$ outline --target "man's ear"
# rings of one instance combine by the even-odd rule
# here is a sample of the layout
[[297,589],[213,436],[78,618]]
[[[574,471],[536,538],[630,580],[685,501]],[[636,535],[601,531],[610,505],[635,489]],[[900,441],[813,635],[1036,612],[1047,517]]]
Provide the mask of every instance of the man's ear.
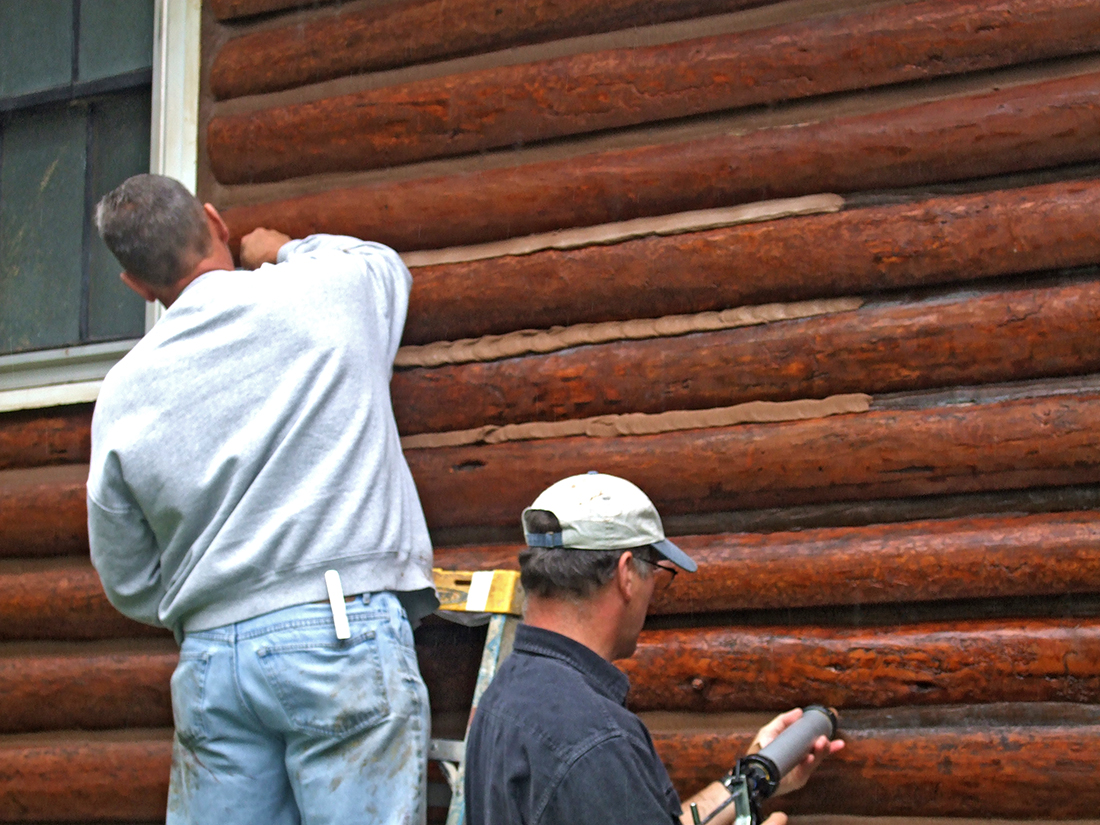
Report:
[[224,244],[228,243],[230,232],[227,226],[214,206],[209,203],[204,203],[203,208],[218,240]]
[[132,275],[127,271],[120,272],[120,278],[125,285],[138,294],[147,302],[153,302],[158,299],[154,289],[148,284]]
[[636,593],[638,581],[638,575],[632,551],[625,551],[619,558],[616,570],[615,581],[625,601],[629,601]]

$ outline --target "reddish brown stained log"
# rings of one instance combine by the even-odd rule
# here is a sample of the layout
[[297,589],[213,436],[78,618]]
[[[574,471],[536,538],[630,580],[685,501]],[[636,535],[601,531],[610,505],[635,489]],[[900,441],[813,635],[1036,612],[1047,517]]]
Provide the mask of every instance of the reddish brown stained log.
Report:
[[399,428],[403,434],[449,431],[532,421],[558,421],[602,415],[722,407],[755,400],[782,401],[854,392],[883,393],[1100,372],[1100,280],[1040,288],[938,297],[915,303],[869,305],[857,311],[676,337],[614,342],[493,361],[396,371],[390,386]]
[[[597,5],[579,0],[513,0],[488,5],[477,0],[422,0],[349,10],[341,9],[307,22],[297,21],[295,25],[246,33],[229,41],[216,55],[210,75],[211,91],[219,99],[274,91],[351,74],[399,67],[443,58],[499,50],[520,45],[768,5],[776,0],[605,0]],[[286,0],[223,0],[212,5],[219,19],[289,7]]]
[[876,411],[811,420],[603,439],[580,437],[464,447],[410,450],[406,454],[431,526],[512,525],[539,492],[560,478],[594,469],[628,478],[648,493],[663,514],[697,513],[811,503],[1094,483],[1100,481],[1100,458],[1094,439],[1100,423],[1100,396],[1080,395],[941,407],[921,410]]
[[137,623],[121,615],[108,602],[99,579],[86,556],[0,561],[0,640],[43,639],[66,640],[86,640],[122,637],[164,636],[168,631]]
[[1100,262],[1100,235],[1095,229],[1100,211],[1100,182],[1075,181],[1023,188],[765,222],[668,237],[645,238],[612,245],[416,268],[404,340],[411,344],[503,333],[518,329],[692,313],[774,301],[789,301],[982,278]]
[[171,726],[173,716],[168,684],[178,658],[178,649],[173,639],[147,641],[11,644],[0,646],[0,695],[4,696],[4,712],[0,719],[0,733],[14,733],[62,729],[105,729]]
[[276,228],[296,238],[320,231],[372,238],[401,250],[468,244],[551,230],[824,191],[844,192],[972,178],[1100,158],[1100,75],[1087,74],[885,111],[668,144],[600,152],[571,158],[465,174],[369,185],[226,209],[223,214],[235,239],[258,226]]
[[62,466],[0,471],[0,557],[67,555],[86,554],[88,550],[86,497],[86,484],[88,469],[86,465],[60,465]]
[[[1091,0],[1021,0],[1009,8],[999,0],[937,1],[883,8],[652,47],[630,48],[561,57],[537,63],[506,66],[235,115],[216,116],[210,121],[206,145],[213,173],[224,185],[270,181],[315,174],[378,168],[719,111],[996,67],[1092,50],[1100,46],[1100,18]],[[265,52],[254,57],[265,63]]]
[[[1100,512],[1085,512],[926,521],[847,528],[827,528],[767,534],[746,533],[672,538],[700,565],[698,573],[678,576],[672,587],[656,595],[650,607],[650,615],[976,598],[1049,595],[1100,591]],[[494,545],[478,547],[436,548],[435,566],[455,570],[518,569],[519,545]]]
[[92,409],[89,404],[41,410],[22,411],[0,415],[0,470],[12,468],[65,463],[87,463],[90,452],[90,426]]
[[643,631],[634,658],[617,663],[631,678],[630,706],[636,710],[687,710],[705,712],[740,710],[777,710],[814,703],[837,707],[878,707],[964,703],[1065,701],[1100,703],[1100,622],[1094,619],[1051,620],[977,621],[866,628],[786,627],[728,627]]
[[[208,4],[217,19],[223,20],[291,9],[312,7],[325,4],[325,0],[211,0]],[[339,4],[343,0],[327,0],[331,4]]]
[[121,821],[164,821],[171,756],[171,730],[135,731],[106,734],[82,733],[0,737],[0,822]]
[[[804,790],[774,800],[770,807],[794,814],[837,814],[871,816],[952,816],[1067,819],[1093,817],[1100,808],[1100,785],[1096,781],[1096,753],[1100,745],[1100,726],[1035,727],[1010,725],[990,727],[982,725],[955,728],[843,731],[846,748],[822,764]],[[680,793],[688,796],[723,774],[742,755],[751,735],[696,733],[654,733],[654,742]]]

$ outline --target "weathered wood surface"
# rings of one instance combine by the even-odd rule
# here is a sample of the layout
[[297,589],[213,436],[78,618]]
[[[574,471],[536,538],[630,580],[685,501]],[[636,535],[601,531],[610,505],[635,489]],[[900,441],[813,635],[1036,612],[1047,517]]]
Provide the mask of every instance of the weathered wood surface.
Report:
[[1036,702],[1059,701],[1100,703],[1100,621],[1093,619],[978,621],[861,628],[799,627],[720,627],[643,631],[634,658],[618,663],[631,679],[630,706],[636,710],[678,710],[708,712],[781,709],[815,703],[841,708],[997,702]]
[[[520,45],[768,5],[776,0],[609,0],[596,4],[579,0],[509,0],[488,5],[477,0],[417,0],[353,8],[338,8],[309,20],[296,19],[292,25],[245,32],[227,42],[217,54],[210,71],[211,91],[217,99],[269,92],[352,74],[410,65],[438,59],[499,50]],[[220,20],[304,4],[275,0],[215,0],[211,7]]]
[[[997,597],[1037,596],[1100,591],[1100,513],[1084,511],[1023,516],[968,518],[761,534],[749,533],[673,537],[701,565],[698,574],[678,576],[673,587],[653,600],[651,615],[688,614],[719,611]],[[88,640],[127,637],[165,636],[168,632],[130,621],[111,607],[87,558],[65,558],[0,561],[0,640]],[[435,564],[447,570],[518,569],[519,544],[436,548]],[[446,660],[447,632],[434,629],[417,644],[434,645],[425,658],[431,668]]]
[[[646,490],[666,515],[819,503],[1100,483],[1100,457],[1096,453],[1094,435],[1100,425],[1100,396],[1084,394],[919,409],[885,410],[805,421],[750,425],[611,439],[570,438],[448,448],[409,450],[407,454],[431,528],[512,525],[538,492],[564,476],[594,468],[627,477]],[[0,552],[9,557],[84,554],[87,548],[84,484],[87,466],[77,465],[0,472]]]
[[1100,372],[1100,279],[1000,291],[953,293],[905,303],[874,303],[854,311],[683,336],[612,342],[492,361],[400,370],[393,375],[391,392],[399,429],[404,434],[447,431],[534,421],[558,421],[602,415],[713,408],[760,400],[783,401],[855,392],[894,392]]
[[882,111],[665,144],[603,151],[569,158],[454,175],[376,183],[225,209],[223,213],[234,240],[258,226],[274,227],[295,238],[322,231],[371,238],[401,250],[463,245],[558,229],[819,192],[846,192],[972,178],[1100,158],[1100,75],[1084,74]]
[[43,465],[87,462],[90,454],[90,441],[91,405],[75,405],[44,410],[22,411],[0,415],[0,470]]
[[167,729],[99,733],[71,732],[43,735],[0,736],[0,822],[45,822],[164,821],[171,756],[171,731]]
[[209,124],[206,144],[213,175],[224,184],[263,182],[314,174],[378,168],[695,115],[978,70],[1090,51],[1100,46],[1100,17],[1092,0],[1021,0],[1009,7],[998,0],[937,1],[899,5],[656,46],[628,48],[560,57],[540,62],[493,68],[239,114],[214,116]]
[[168,631],[137,623],[121,615],[108,602],[99,579],[87,557],[70,556],[57,558],[14,560],[0,560],[0,640],[89,640],[123,637],[166,636]]
[[0,716],[0,733],[15,733],[57,729],[105,729],[171,726],[172,720],[169,680],[178,660],[178,649],[172,638],[160,640],[65,643],[10,643],[0,646],[0,696],[4,696],[4,712]]
[[925,200],[913,203],[849,210],[833,214],[798,217],[673,236],[643,238],[616,244],[415,268],[404,342],[414,344],[506,333],[512,330],[718,310],[736,306],[856,294],[1100,263],[1100,236],[1094,229],[1100,217],[1100,182],[1085,180]]
[[[672,537],[700,565],[697,574],[680,574],[670,588],[656,595],[650,607],[650,615],[695,614],[707,612],[1022,596],[1036,596],[1100,591],[1100,511],[1087,511],[1019,516],[981,517],[759,534],[749,533]],[[518,569],[519,544],[436,548],[435,566],[457,570]]]
[[[864,816],[979,817],[1082,819],[1095,816],[1100,807],[1100,786],[1096,781],[1096,753],[1100,745],[1100,725],[1031,726],[1006,723],[999,725],[964,725],[954,728],[843,731],[846,748],[823,764],[805,790],[777,799],[768,807],[794,814],[839,814]],[[752,734],[728,735],[702,732],[666,733],[654,733],[655,744],[681,794],[691,794],[724,773],[743,752]]]
[[1100,423],[1100,396],[1086,394],[912,410],[878,411],[813,420],[602,439],[579,437],[464,447],[411,450],[405,452],[432,528],[478,525],[512,525],[539,492],[561,478],[594,469],[628,478],[646,491],[664,515],[816,503],[1094,483],[1100,481],[1100,457],[1094,439]]
[[87,465],[75,464],[0,471],[0,558],[84,554],[88,552],[86,496]]

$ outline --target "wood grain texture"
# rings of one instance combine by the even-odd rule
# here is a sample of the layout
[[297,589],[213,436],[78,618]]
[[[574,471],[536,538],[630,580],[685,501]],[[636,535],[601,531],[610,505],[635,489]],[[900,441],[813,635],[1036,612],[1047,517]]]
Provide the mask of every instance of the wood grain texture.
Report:
[[103,822],[164,821],[171,756],[171,729],[102,733],[64,733],[45,735],[0,737],[0,822]]
[[13,468],[68,463],[87,463],[90,453],[90,429],[92,405],[75,405],[41,410],[31,410],[0,414],[0,470]]
[[234,240],[258,226],[273,227],[295,238],[323,231],[369,238],[402,250],[472,244],[532,233],[816,192],[847,192],[973,178],[1100,158],[1100,83],[1096,74],[1086,74],[871,113],[638,148],[608,150],[569,158],[453,175],[371,184],[226,209],[223,214]]
[[87,465],[75,464],[0,471],[0,558],[69,555],[87,555],[88,549],[86,495]]
[[[711,612],[1002,597],[1051,595],[1100,591],[1100,511],[935,520],[853,527],[808,529],[792,532],[675,536],[671,539],[700,564],[697,574],[680,574],[669,589],[654,595],[649,615],[694,614]],[[436,548],[435,565],[454,570],[518,569],[519,544]]]
[[[955,599],[1051,595],[1100,591],[1100,514],[1090,511],[1033,515],[953,519],[761,534],[747,533],[673,537],[701,566],[697,574],[679,576],[672,588],[656,596],[650,608],[651,615],[690,614],[706,612]],[[88,640],[124,637],[166,636],[168,632],[129,621],[111,607],[87,558],[65,558],[0,562],[0,640]],[[518,569],[519,544],[436,548],[435,564],[448,570]],[[457,642],[435,628],[417,642],[431,648],[421,656],[427,667],[449,667],[447,648]],[[471,694],[476,671],[465,674]]]
[[[365,7],[337,8],[307,20],[297,19],[290,25],[258,31],[248,30],[228,41],[215,56],[210,73],[211,91],[219,99],[269,92],[343,76],[502,49],[551,40],[739,10],[768,4],[776,0],[607,0],[596,5],[578,0],[509,0],[488,5],[477,0],[414,0]],[[211,7],[220,20],[293,6],[285,0],[215,0]]]
[[1100,622],[1094,619],[977,621],[860,628],[800,627],[720,627],[643,631],[633,658],[617,663],[631,679],[630,706],[636,710],[674,710],[710,712],[784,709],[818,702],[836,708],[1060,701],[1100,704]]
[[4,712],[0,719],[0,733],[15,733],[62,729],[107,729],[172,726],[172,714],[169,681],[178,659],[178,650],[174,639],[163,640],[62,643],[0,644],[0,695],[4,695]]
[[404,341],[413,344],[505,333],[513,330],[719,310],[735,306],[848,295],[1100,263],[1100,236],[1094,229],[1100,217],[1100,182],[1085,180],[925,200],[915,203],[849,210],[833,214],[791,218],[668,237],[650,237],[617,244],[416,268]]
[[108,602],[99,579],[87,556],[37,559],[0,560],[0,640],[88,640],[127,637],[168,636],[168,631],[137,623],[121,615]]
[[910,303],[871,304],[855,311],[682,336],[597,344],[494,361],[398,370],[390,386],[399,429],[404,434],[447,431],[534,421],[558,421],[604,415],[722,407],[756,400],[783,401],[856,392],[883,393],[1100,372],[1100,279],[1039,288],[953,294]]
[[[886,410],[816,420],[742,426],[610,439],[573,438],[409,451],[407,455],[431,528],[510,525],[543,488],[563,477],[595,467],[631,479],[649,493],[662,513],[668,515],[817,503],[1100,483],[1100,463],[1092,437],[1100,423],[1100,396],[1085,394],[920,409]],[[9,557],[86,554],[87,548],[84,484],[87,467],[76,466],[0,472],[0,551]]]
[[813,420],[603,439],[580,437],[466,447],[414,450],[406,452],[431,527],[515,524],[520,512],[546,487],[564,477],[594,469],[624,477],[642,487],[665,515],[843,501],[1094,483],[1100,481],[1100,457],[1095,448],[1095,433],[1100,425],[1100,397],[1091,394],[948,406],[919,410],[878,411]]
[[934,1],[875,9],[658,46],[628,48],[556,58],[542,62],[494,68],[240,114],[216,116],[209,123],[206,145],[213,174],[223,185],[262,182],[323,173],[364,170],[540,142],[544,140],[826,94],[992,68],[1094,50],[1100,45],[1100,16],[1091,0],[1021,0],[1010,7],[998,0]]
[[[841,731],[847,744],[844,750],[824,763],[804,790],[775,800],[768,807],[794,814],[838,814],[863,816],[982,817],[1074,819],[1094,817],[1100,803],[1100,789],[1095,780],[1095,753],[1100,744],[1100,725],[1033,726],[1008,723],[997,725],[976,724],[945,728]],[[654,733],[654,743],[681,795],[691,794],[724,773],[743,753],[752,734],[689,733]]]

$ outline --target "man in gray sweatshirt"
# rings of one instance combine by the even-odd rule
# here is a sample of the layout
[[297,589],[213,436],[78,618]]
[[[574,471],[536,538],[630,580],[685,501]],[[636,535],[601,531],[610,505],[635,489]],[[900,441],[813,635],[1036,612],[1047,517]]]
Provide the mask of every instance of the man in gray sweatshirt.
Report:
[[308,822],[422,822],[424,815],[425,763],[429,732],[428,697],[417,667],[410,626],[435,607],[428,531],[391,410],[389,382],[406,315],[411,276],[397,254],[383,246],[347,237],[318,235],[295,241],[272,230],[256,230],[241,242],[242,270],[234,271],[228,229],[212,205],[200,203],[173,179],[140,174],[105,197],[96,212],[99,231],[125,268],[121,279],[147,300],[161,300],[167,312],[104,380],[93,418],[88,503],[91,556],[111,603],[132,619],[172,629],[181,644],[180,662],[171,680],[176,733],[167,822],[275,825]]

